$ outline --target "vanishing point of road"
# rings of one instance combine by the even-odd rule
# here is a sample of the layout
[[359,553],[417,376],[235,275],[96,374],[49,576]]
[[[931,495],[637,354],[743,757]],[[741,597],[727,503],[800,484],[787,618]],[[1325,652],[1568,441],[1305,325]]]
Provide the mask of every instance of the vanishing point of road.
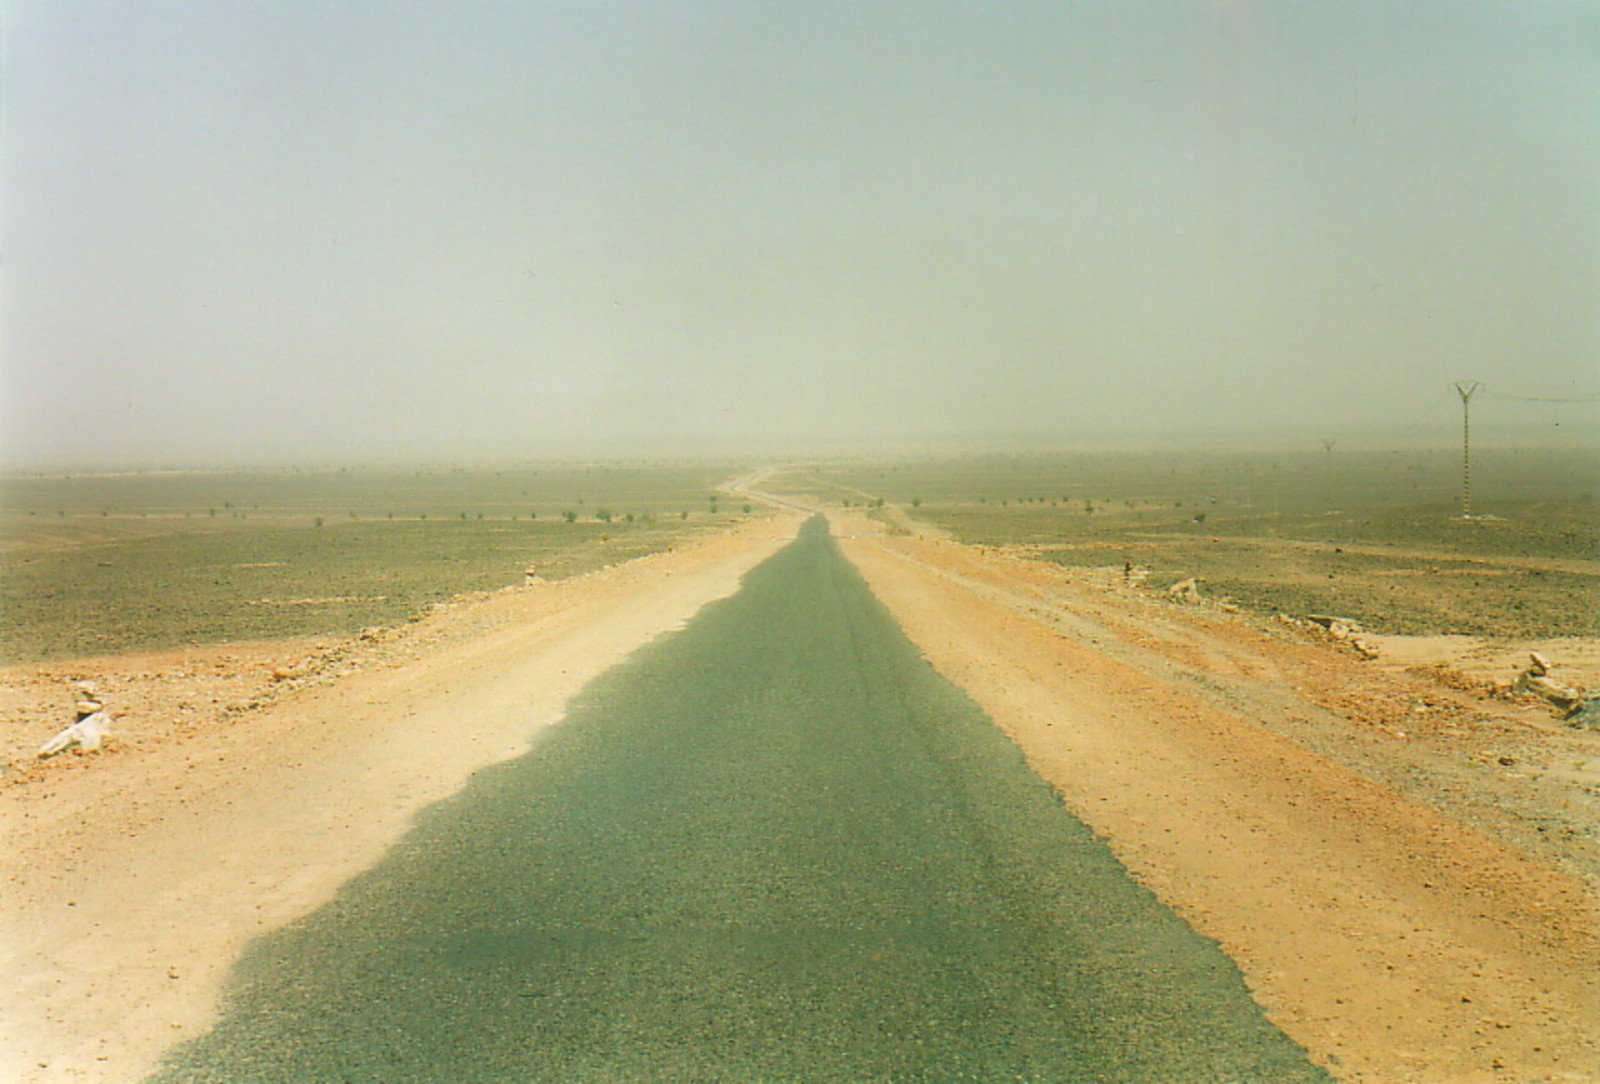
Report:
[[1328,1079],[1260,1014],[1232,961],[1160,905],[1029,769],[1015,746],[919,656],[836,547],[819,517],[789,546],[747,576],[742,589],[594,683],[529,754],[479,774],[459,796],[430,810],[388,857],[307,918],[256,943],[240,964],[214,1031],[174,1052],[153,1079],[171,1082],[853,1082],[1290,1082]]

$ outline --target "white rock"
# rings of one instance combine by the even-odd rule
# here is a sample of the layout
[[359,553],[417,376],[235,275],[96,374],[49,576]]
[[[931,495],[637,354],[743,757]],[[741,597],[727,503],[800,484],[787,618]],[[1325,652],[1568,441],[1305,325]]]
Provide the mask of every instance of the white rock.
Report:
[[105,738],[110,736],[113,719],[107,711],[99,710],[66,727],[39,749],[38,757],[43,758],[55,755],[76,744],[84,751],[92,752],[99,751]]

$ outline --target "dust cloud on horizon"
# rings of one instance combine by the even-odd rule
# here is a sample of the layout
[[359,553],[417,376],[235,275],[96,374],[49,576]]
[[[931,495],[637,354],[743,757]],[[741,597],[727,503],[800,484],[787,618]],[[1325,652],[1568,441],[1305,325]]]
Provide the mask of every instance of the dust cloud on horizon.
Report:
[[1587,448],[1600,440],[1598,143],[1592,139],[1600,13],[1589,3],[1093,3],[804,5],[486,3],[334,7],[307,0],[230,4],[17,0],[7,5],[3,80],[5,265],[0,304],[0,468],[24,469],[627,456],[760,455],[1152,446],[1448,445],[1460,437],[1459,380],[1484,383],[1471,405],[1475,440]]

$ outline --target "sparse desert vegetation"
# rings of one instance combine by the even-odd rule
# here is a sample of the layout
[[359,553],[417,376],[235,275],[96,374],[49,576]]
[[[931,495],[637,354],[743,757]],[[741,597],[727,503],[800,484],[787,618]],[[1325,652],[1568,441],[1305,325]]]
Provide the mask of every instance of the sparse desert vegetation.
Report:
[[365,626],[399,623],[444,598],[521,584],[527,571],[552,581],[665,548],[747,516],[741,511],[709,511],[706,493],[738,468],[729,464],[663,465],[621,463],[583,466],[555,465],[513,469],[323,470],[12,476],[0,488],[0,570],[6,599],[0,650],[8,663],[191,645],[352,633]]
[[1470,519],[1462,519],[1460,453],[1447,450],[1328,453],[1319,449],[1300,453],[1086,453],[870,463],[839,462],[791,469],[770,480],[771,489],[832,504],[870,508],[893,527],[946,532],[958,541],[1017,550],[1058,564],[1123,570],[1127,566],[1155,589],[1194,576],[1205,593],[1260,612],[1335,613],[1395,635],[1458,632],[1481,637],[1600,636],[1600,456],[1573,451],[1492,449],[1475,455]]
[[[7,747],[0,754],[31,916],[68,915],[61,937],[101,936],[124,1003],[162,1005],[160,1024],[87,1056],[129,1064],[171,1041],[173,1007],[193,1006],[192,1034],[209,1020],[210,987],[178,985],[170,974],[221,973],[233,949],[169,920],[161,947],[171,972],[146,967],[149,948],[117,924],[133,871],[159,888],[165,915],[220,911],[194,878],[218,876],[253,903],[264,879],[370,860],[354,840],[341,852],[326,823],[403,827],[412,811],[460,786],[452,758],[516,755],[534,721],[555,722],[585,681],[736,585],[796,524],[795,510],[724,533],[757,494],[787,494],[829,509],[835,535],[928,661],[968,693],[1131,870],[1225,949],[1288,1015],[1286,1033],[1332,1065],[1391,1066],[1393,1020],[1430,1065],[1483,1063],[1485,1010],[1495,1012],[1493,1056],[1538,1071],[1587,1059],[1594,1046],[1561,1021],[1591,1018],[1592,996],[1560,984],[1594,959],[1590,905],[1596,872],[1594,732],[1564,722],[1544,699],[1495,688],[1536,650],[1548,652],[1559,678],[1593,689],[1596,524],[1590,460],[1513,452],[1481,459],[1472,520],[1460,518],[1458,463],[1445,453],[1327,457],[1096,455],[818,463],[736,475],[739,467],[575,468],[564,474],[346,472],[9,479],[6,490]],[[39,760],[34,751],[66,720],[73,681],[100,687],[118,719],[106,752]],[[1381,632],[1479,631],[1481,638],[1387,637],[1375,658],[1312,627],[1231,611],[1338,612]],[[1506,931],[1534,946],[1513,978],[1547,991],[1525,1009],[1504,1004],[1502,978],[1463,970]],[[1162,589],[1191,576],[1217,605],[1177,605]],[[74,1004],[105,986],[57,982],[48,1006]],[[39,1039],[42,1049],[92,1049],[66,1026]],[[91,883],[114,875],[102,909],[84,906]],[[511,591],[530,565],[552,585]],[[1396,914],[1427,940],[1388,937]],[[625,568],[571,575],[668,547]],[[1417,989],[1451,990],[1444,1002],[1418,1001]],[[248,851],[260,872],[234,863],[250,832]],[[303,900],[337,889],[332,875]],[[263,894],[298,909],[302,896]]]

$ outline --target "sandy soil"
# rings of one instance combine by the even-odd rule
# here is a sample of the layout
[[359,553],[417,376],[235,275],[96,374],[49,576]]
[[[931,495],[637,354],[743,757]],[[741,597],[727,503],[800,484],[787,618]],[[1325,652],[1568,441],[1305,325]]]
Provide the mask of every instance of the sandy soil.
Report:
[[[206,1029],[227,969],[248,940],[312,910],[402,835],[415,811],[456,791],[477,768],[521,754],[589,680],[714,599],[734,592],[742,574],[793,536],[798,518],[756,523],[708,542],[620,565],[572,580],[460,600],[400,629],[369,631],[350,643],[241,646],[8,669],[0,690],[0,722],[6,766],[0,805],[4,930],[0,1080],[21,1082],[135,1081],[164,1049]],[[32,752],[72,716],[67,681],[95,680],[119,720],[118,739],[103,753],[35,761]]]
[[[1532,645],[1385,639],[1374,662],[1317,633],[1203,605],[1177,606],[1102,569],[1071,569],[960,545],[843,513],[835,521],[848,553],[927,656],[1010,732],[1078,815],[1103,834],[1133,873],[1231,954],[1273,1019],[1344,1081],[1600,1081],[1600,734],[1568,730],[1541,704],[1488,698],[1487,684],[1511,677]],[[401,629],[375,630],[347,643],[283,643],[15,668],[0,674],[0,819],[5,916],[4,1079],[30,1083],[133,1080],[166,1047],[205,1029],[227,968],[249,939],[311,910],[403,833],[416,810],[455,791],[475,768],[522,753],[591,677],[737,585],[738,577],[794,533],[793,517],[570,581],[461,600]],[[70,678],[96,679],[123,723],[108,753],[35,762],[32,751],[66,721]],[[1541,645],[1566,681],[1600,688],[1600,645],[1588,641]]]
[[[1366,662],[1333,638],[1205,605],[1180,605],[1127,584],[1115,570],[1073,569],[886,530],[857,514],[834,517],[847,552],[929,659],[1008,730],[1074,811],[1104,836],[1133,873],[1236,959],[1270,1017],[1340,1079],[1355,1081],[1600,1081],[1600,876],[1600,734],[1565,730],[1545,705],[1489,699],[1479,680],[1511,676],[1532,645],[1486,645],[1455,640],[1382,642],[1380,659]],[[1568,680],[1594,687],[1595,644],[1541,644]]]

